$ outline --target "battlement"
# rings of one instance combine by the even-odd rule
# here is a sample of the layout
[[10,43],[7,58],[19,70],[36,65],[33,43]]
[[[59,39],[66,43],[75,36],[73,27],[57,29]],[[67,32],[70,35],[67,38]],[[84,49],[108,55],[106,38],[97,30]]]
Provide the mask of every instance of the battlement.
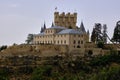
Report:
[[64,12],[60,14],[58,13],[60,12],[55,12],[54,15],[54,22],[56,26],[62,26],[68,28],[76,29],[77,17],[77,13],[74,13],[72,14],[69,12],[65,14],[65,12]]

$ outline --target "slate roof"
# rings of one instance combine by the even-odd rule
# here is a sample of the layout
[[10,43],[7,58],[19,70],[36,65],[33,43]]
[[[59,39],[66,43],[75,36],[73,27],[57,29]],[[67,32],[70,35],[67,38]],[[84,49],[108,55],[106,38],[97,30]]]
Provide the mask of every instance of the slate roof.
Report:
[[66,29],[64,30],[63,30],[56,34],[82,34],[82,32],[74,29]]
[[84,27],[83,22],[81,22],[80,29],[82,32],[86,33],[86,31]]
[[51,27],[46,29],[67,29],[65,27],[59,26],[55,26]]

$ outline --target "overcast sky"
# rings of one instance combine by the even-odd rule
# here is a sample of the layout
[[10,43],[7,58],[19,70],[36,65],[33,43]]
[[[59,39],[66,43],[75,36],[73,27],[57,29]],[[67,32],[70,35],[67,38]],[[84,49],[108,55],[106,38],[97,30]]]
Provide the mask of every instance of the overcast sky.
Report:
[[21,44],[19,43],[24,43],[29,32],[30,33],[39,33],[40,31],[41,26],[43,26],[45,20],[45,22],[47,27],[50,27],[52,23],[54,20],[53,16],[54,18],[55,7],[57,7],[57,11],[61,12],[59,13],[66,12],[72,12],[70,13],[76,12],[78,13],[77,26],[80,26],[82,20],[87,31],[89,29],[91,33],[94,23],[98,23],[107,24],[108,29],[108,33],[110,37],[113,35],[113,31],[117,21],[120,20],[120,0],[0,0],[0,46],[3,45],[10,45],[14,43]]

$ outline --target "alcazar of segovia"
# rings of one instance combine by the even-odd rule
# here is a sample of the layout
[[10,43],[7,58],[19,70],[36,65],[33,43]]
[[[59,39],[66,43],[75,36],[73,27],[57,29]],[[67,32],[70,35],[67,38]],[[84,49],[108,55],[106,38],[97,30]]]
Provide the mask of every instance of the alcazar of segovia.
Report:
[[[77,21],[77,13],[72,13],[74,14],[68,13],[64,13],[64,12],[60,14],[59,12],[54,12],[54,23],[52,23],[51,27],[47,28],[46,27],[45,22],[43,27],[41,27],[41,29],[40,33],[36,34],[34,34],[33,38],[33,42],[31,42],[35,45],[45,44],[45,45],[49,44],[50,45],[59,45],[65,47],[63,46],[67,46],[69,47],[69,51],[72,51],[72,53],[76,52],[77,54],[78,52],[82,54],[87,53],[90,51],[92,51],[93,54],[99,54],[103,53],[104,54],[109,52],[109,50],[104,50],[100,48],[97,47],[95,43],[89,42],[89,31],[90,30],[86,31],[83,23],[82,21],[80,26],[78,26],[76,25]],[[106,46],[110,46],[112,45],[108,45]]]
[[43,28],[41,28],[41,33],[34,35],[34,38],[33,43],[36,44],[47,44],[62,45],[68,45],[69,47],[78,48],[83,48],[85,43],[88,42],[89,42],[89,31],[86,32],[85,28],[84,27],[83,22],[81,22],[81,26],[79,27],[76,26],[77,20],[77,13],[70,14],[70,13],[65,14],[64,12],[61,14],[58,13],[60,12],[55,12],[54,15],[54,23],[51,24],[53,25],[49,28],[46,28],[46,27],[45,23]]

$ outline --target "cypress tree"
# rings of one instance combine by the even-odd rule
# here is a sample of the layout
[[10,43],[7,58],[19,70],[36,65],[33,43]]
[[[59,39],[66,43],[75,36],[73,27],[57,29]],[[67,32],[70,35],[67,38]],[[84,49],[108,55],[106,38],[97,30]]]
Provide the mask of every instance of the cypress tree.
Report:
[[112,40],[115,42],[120,44],[120,22],[119,20],[116,24],[116,27],[115,27]]

